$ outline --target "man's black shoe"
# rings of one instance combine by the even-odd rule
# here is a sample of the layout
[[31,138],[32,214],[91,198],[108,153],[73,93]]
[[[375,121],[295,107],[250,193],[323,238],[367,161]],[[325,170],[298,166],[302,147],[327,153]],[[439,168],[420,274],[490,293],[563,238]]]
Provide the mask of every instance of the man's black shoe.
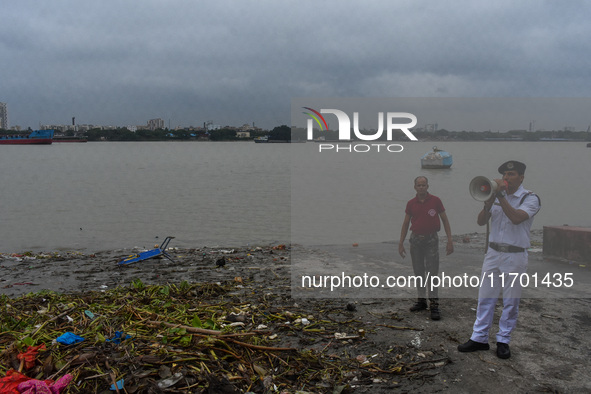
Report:
[[497,356],[502,359],[506,359],[510,358],[511,354],[509,346],[507,343],[497,342]]
[[411,312],[415,312],[427,309],[427,305],[426,301],[419,301],[415,303],[410,309]]
[[435,307],[431,307],[431,320],[440,320],[441,318],[440,312],[439,308]]
[[483,343],[472,341],[471,339],[466,342],[466,343],[457,346],[458,351],[463,352],[472,352],[482,350],[489,350],[490,348],[489,344],[487,343]]

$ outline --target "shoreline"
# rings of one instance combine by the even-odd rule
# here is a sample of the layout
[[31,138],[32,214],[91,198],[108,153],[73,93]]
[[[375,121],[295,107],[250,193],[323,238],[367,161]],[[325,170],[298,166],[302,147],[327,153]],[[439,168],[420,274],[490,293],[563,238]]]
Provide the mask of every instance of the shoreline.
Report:
[[[28,255],[39,256],[43,256],[73,253],[86,254],[99,254],[113,252],[111,253],[119,252],[123,254],[128,253],[134,253],[147,250],[145,247],[135,246],[129,248],[97,249],[87,252],[87,248],[44,248],[35,247],[34,250],[30,248],[23,248],[22,250],[14,251],[0,250],[0,260],[15,257]],[[168,248],[171,250],[211,249],[248,248],[252,245],[260,247],[264,247],[281,244],[290,244],[290,240],[280,241],[275,240],[267,242],[248,242],[238,245],[231,245],[219,243],[211,243],[208,245],[203,245],[191,247],[178,247],[172,246]],[[483,232],[471,232],[463,234],[454,234],[453,239],[455,243],[469,244],[484,247],[484,242],[487,234]],[[543,229],[531,230],[531,248],[541,248],[543,241]],[[373,242],[368,244],[388,243],[398,242],[394,240],[392,241]],[[306,248],[312,248],[320,245],[311,244],[302,246]],[[442,231],[439,233],[440,239],[445,237]],[[154,246],[156,247],[161,243],[156,239]],[[409,241],[407,236],[406,242]]]
[[[175,283],[186,279],[194,281],[205,280],[211,282],[225,279],[225,275],[216,270],[215,261],[223,256],[239,264],[228,267],[227,271],[245,271],[240,264],[249,263],[262,267],[277,247],[290,248],[283,245],[262,245],[244,247],[209,247],[185,248],[170,247],[166,250],[179,264],[173,263],[162,256],[126,265],[120,266],[116,263],[129,256],[147,250],[142,248],[120,249],[89,253],[78,251],[58,251],[35,253],[31,252],[17,253],[0,253],[0,293],[13,297],[43,290],[55,291],[64,293],[110,289],[128,285],[138,276],[148,284]],[[474,260],[477,264],[481,263],[486,238],[484,233],[472,233],[453,236],[456,248],[475,254]],[[374,249],[382,251],[397,243],[392,241],[375,244],[355,244],[354,252],[368,249]],[[541,253],[543,234],[541,230],[533,230],[530,251],[534,253]],[[341,249],[343,245],[301,247],[305,256],[321,250]],[[290,266],[290,253],[281,257]],[[410,261],[407,257],[406,264]]]

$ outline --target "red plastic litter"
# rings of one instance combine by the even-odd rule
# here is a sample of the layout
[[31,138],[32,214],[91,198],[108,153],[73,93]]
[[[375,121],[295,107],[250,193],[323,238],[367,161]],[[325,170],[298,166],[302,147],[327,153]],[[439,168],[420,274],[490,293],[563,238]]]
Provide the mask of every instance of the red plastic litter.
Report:
[[17,357],[20,360],[24,360],[25,371],[34,367],[37,356],[39,350],[45,350],[45,344],[42,344],[38,346],[29,346],[26,352],[18,354]]

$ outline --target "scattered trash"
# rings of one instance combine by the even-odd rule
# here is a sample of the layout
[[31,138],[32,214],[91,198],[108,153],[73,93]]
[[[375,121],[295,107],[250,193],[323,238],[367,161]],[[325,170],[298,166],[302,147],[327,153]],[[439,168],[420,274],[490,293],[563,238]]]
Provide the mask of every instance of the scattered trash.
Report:
[[84,341],[85,339],[71,332],[67,332],[62,335],[55,340],[58,342],[66,345],[70,345],[78,343]]
[[227,316],[226,316],[225,320],[231,322],[240,322],[244,323],[245,322],[247,318],[246,314],[242,313],[239,314],[232,312]]
[[18,391],[23,394],[34,394],[39,393],[58,394],[62,392],[69,384],[72,380],[72,375],[66,374],[58,380],[59,381],[54,382],[50,380],[42,381],[34,379],[27,380],[27,381],[19,384],[17,388]]
[[338,333],[338,332],[334,334],[334,337],[337,339],[345,340],[350,339],[356,339],[361,338],[357,335],[350,335],[346,333]]
[[357,361],[361,363],[361,364],[369,362],[367,360],[367,356],[363,355],[358,355],[356,358]]
[[[87,284],[88,292],[69,294],[52,292],[32,293],[14,299],[0,295],[3,307],[0,319],[0,382],[0,393],[6,392],[4,382],[17,385],[35,379],[29,385],[50,389],[69,382],[73,387],[63,391],[82,393],[128,392],[136,394],[150,392],[285,392],[341,394],[353,390],[360,384],[399,385],[392,380],[417,379],[422,372],[427,379],[433,368],[447,363],[423,349],[418,363],[415,350],[402,352],[394,344],[387,354],[371,354],[375,332],[386,331],[363,319],[367,303],[353,301],[348,305],[341,300],[295,300],[290,298],[289,274],[290,245],[235,250],[231,256],[219,250],[201,248],[183,252],[195,265],[185,264],[155,273],[151,268],[142,270],[130,269],[126,273],[148,273],[148,278],[136,276],[127,287],[101,277]],[[215,278],[206,283],[191,283],[184,280],[180,283],[152,284],[170,279],[167,270],[185,270],[188,280],[202,277],[198,275],[205,271]],[[225,256],[227,265],[248,267],[230,275],[228,270],[211,270],[213,262]],[[365,310],[359,316],[349,313],[358,305]],[[264,257],[270,265],[256,266]],[[410,331],[413,327],[391,327]],[[22,371],[17,371],[22,360]],[[154,279],[160,273],[164,278]]]
[[29,346],[26,352],[18,354],[17,359],[22,361],[20,362],[24,364],[24,370],[28,370],[34,367],[37,356],[40,350],[45,350],[45,344],[42,344],[38,346]]
[[120,331],[116,331],[114,337],[110,339],[106,339],[106,342],[111,342],[117,344],[119,344],[124,340],[132,338],[132,336],[128,334],[128,335],[123,336],[124,333]]
[[165,389],[173,386],[180,381],[183,377],[184,376],[182,372],[177,372],[172,376],[168,378],[161,380],[157,383],[157,386],[162,389]]
[[170,241],[175,238],[168,235],[162,243],[160,247],[155,247],[154,249],[139,253],[139,254],[132,255],[118,262],[118,265],[125,265],[157,257],[161,256],[165,257],[174,263],[174,259],[165,251]]
[[110,389],[111,391],[115,391],[122,390],[124,387],[124,379],[122,379],[111,385]]
[[411,339],[411,345],[417,349],[421,347],[422,341],[420,336],[420,332],[418,333],[417,333],[413,339],[412,341]]

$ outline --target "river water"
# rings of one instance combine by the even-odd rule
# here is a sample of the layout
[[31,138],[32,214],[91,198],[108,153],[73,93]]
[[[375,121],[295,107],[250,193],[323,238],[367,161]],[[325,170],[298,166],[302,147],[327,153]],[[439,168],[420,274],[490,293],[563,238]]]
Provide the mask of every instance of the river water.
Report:
[[[541,197],[542,209],[534,220],[533,229],[566,224],[570,225],[591,226],[591,210],[589,206],[591,151],[584,142],[524,142],[497,141],[493,142],[438,142],[438,147],[453,154],[453,166],[447,170],[428,170],[420,168],[420,157],[431,150],[435,142],[403,142],[404,151],[396,153],[370,151],[366,153],[350,153],[346,150],[331,150],[319,152],[319,147],[308,143],[305,147],[294,147],[294,161],[292,173],[292,239],[297,243],[344,244],[398,240],[406,202],[415,196],[413,186],[414,178],[422,174],[428,178],[431,193],[442,198],[454,234],[485,232],[487,228],[477,226],[476,218],[483,205],[471,197],[468,191],[470,180],[477,176],[500,177],[497,171],[499,165],[508,160],[519,160],[527,165],[523,186],[533,191]],[[340,143],[345,149],[348,144]]]
[[56,143],[46,146],[0,146],[0,184],[2,189],[0,208],[0,252],[70,250],[97,251],[120,248],[151,247],[170,235],[176,237],[170,246],[187,247],[214,246],[242,246],[250,244],[294,242],[308,244],[393,241],[398,239],[406,201],[414,196],[413,179],[420,174],[428,176],[431,192],[443,199],[454,234],[485,231],[474,222],[481,205],[468,194],[468,182],[477,175],[496,177],[498,164],[515,158],[528,164],[524,185],[540,195],[543,208],[534,222],[534,228],[553,225],[591,225],[591,211],[588,207],[591,152],[583,142],[462,142],[438,143],[439,147],[452,153],[455,162],[450,170],[421,170],[419,157],[431,149],[433,142],[403,142],[403,152],[358,153],[345,151],[319,153],[319,144],[255,144],[251,142],[90,142],[86,143]]

